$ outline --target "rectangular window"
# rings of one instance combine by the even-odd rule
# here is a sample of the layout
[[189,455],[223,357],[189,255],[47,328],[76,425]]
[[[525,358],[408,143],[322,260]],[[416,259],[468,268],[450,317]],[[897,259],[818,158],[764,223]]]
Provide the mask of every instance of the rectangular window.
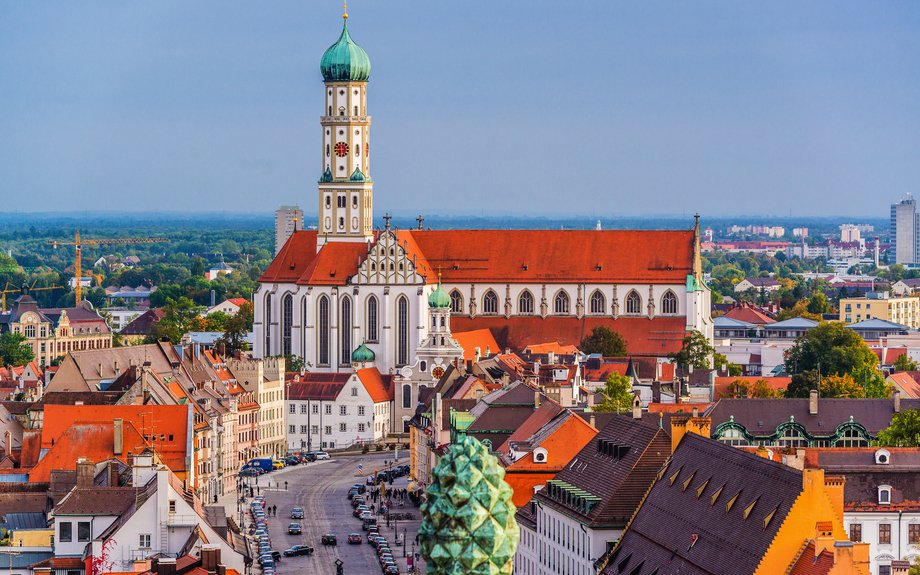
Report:
[[176,501],[174,500],[170,500],[168,505],[169,513],[175,513],[176,511]]
[[341,423],[339,427],[340,432],[345,432],[347,431],[347,427],[345,423]]
[[908,527],[908,544],[914,544],[920,542],[920,524],[909,524]]
[[313,425],[312,428],[312,433],[314,434],[318,434],[319,432],[319,426],[315,425]]
[[343,415],[347,415],[347,407],[343,405],[344,406],[340,406],[340,415],[345,416]]
[[308,408],[307,404],[302,404],[301,407],[301,414],[307,414],[308,412]]
[[879,572],[878,570],[879,575],[891,575],[891,566],[889,565],[880,565],[879,568]]
[[351,394],[352,396],[356,396],[358,395],[358,391],[356,387],[353,387],[351,390]]
[[318,414],[319,412],[319,406],[317,405],[313,405],[312,408],[312,413],[314,414]]
[[325,407],[325,414],[330,415],[332,414],[332,406],[328,404]]
[[143,549],[149,549],[151,546],[151,534],[139,534],[139,547]]
[[289,433],[291,434],[295,434],[296,432],[296,426],[294,425],[289,425]]
[[878,542],[881,544],[891,544],[891,524],[884,524],[879,524]]
[[302,425],[300,426],[301,430],[301,434],[307,434],[308,429],[306,425]]
[[855,542],[862,542],[861,528],[861,524],[854,523],[850,525],[850,530],[849,535],[850,541]]
[[60,522],[59,537],[59,542],[72,542],[72,522]]
[[358,426],[358,431],[364,431],[364,425],[363,423],[359,423]]
[[78,522],[78,542],[86,542],[90,541],[91,536],[90,531],[90,522]]
[[296,413],[296,408],[294,404],[290,404],[289,407],[289,413],[294,414]]
[[365,414],[365,406],[358,406],[358,415],[360,416],[364,416]]
[[331,435],[332,431],[332,427],[330,426],[325,426],[325,434],[330,435]]

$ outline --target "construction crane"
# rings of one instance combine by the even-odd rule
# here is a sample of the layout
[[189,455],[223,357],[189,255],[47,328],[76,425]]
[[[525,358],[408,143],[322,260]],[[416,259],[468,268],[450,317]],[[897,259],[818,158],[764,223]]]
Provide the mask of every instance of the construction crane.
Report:
[[104,239],[95,239],[81,240],[79,231],[76,231],[75,242],[48,242],[47,244],[55,247],[59,246],[71,245],[75,246],[75,303],[78,304],[81,300],[81,280],[82,275],[81,268],[81,256],[82,246],[87,245],[118,244],[162,243],[170,242],[169,238],[126,238]]
[[[36,288],[27,286],[24,282],[22,288],[10,289],[4,289],[2,292],[2,312],[6,313],[6,297],[7,293],[39,291],[41,290],[58,289],[64,289],[63,286],[52,286]],[[13,284],[7,282],[6,288]],[[36,284],[33,281],[33,286]]]

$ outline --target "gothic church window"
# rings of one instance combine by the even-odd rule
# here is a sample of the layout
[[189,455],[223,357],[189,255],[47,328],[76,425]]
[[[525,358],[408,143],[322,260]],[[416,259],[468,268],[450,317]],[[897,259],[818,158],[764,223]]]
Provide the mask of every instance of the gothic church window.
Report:
[[397,339],[396,362],[399,367],[408,364],[409,360],[409,305],[408,300],[405,296],[401,296],[397,302]]
[[597,289],[592,295],[590,301],[590,313],[600,315],[605,313],[605,309],[606,305],[604,295]]
[[518,313],[521,315],[532,315],[534,312],[534,299],[532,294],[528,291],[524,291],[519,297],[518,308]]
[[[271,340],[270,336],[271,326],[271,294],[267,294],[265,302],[265,316],[263,325],[265,333],[265,352],[266,356],[271,355]],[[62,331],[62,335],[66,335],[63,329]]]
[[291,295],[287,294],[283,299],[282,304],[282,355],[291,355],[291,333],[293,313],[293,300]]
[[372,295],[367,299],[367,329],[366,336],[368,341],[374,342],[378,341],[378,299]]
[[411,408],[411,385],[405,384],[402,388],[402,400],[403,408],[407,409]]
[[483,296],[483,314],[489,315],[498,313],[498,298],[494,291],[490,290]]
[[560,291],[554,298],[554,313],[559,314],[566,314],[570,313],[570,302],[568,294],[564,291]]
[[452,290],[450,294],[451,306],[451,313],[462,313],[463,309],[463,299],[461,294],[456,290]]
[[340,303],[340,320],[341,342],[341,356],[340,365],[349,365],[351,359],[352,341],[351,343],[352,331],[352,312],[351,299],[347,297],[342,297]]
[[678,314],[678,303],[676,295],[673,292],[669,291],[662,297],[662,314]]
[[326,206],[327,208],[331,208],[331,196],[327,195],[326,198]]
[[632,290],[626,297],[626,314],[641,314],[641,299],[638,293]]
[[324,295],[319,299],[318,306],[318,315],[317,319],[318,329],[318,365],[328,366],[330,362],[329,353],[329,338],[330,334],[329,311],[329,299]]

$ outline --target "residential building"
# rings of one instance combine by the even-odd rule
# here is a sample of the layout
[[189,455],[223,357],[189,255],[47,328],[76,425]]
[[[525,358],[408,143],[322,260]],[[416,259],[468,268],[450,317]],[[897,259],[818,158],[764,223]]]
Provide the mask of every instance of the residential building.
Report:
[[300,452],[324,449],[342,449],[356,445],[367,445],[382,441],[389,431],[391,402],[389,388],[394,376],[383,376],[374,368],[366,368],[347,373],[325,373],[287,374],[286,391],[286,442],[288,452]]
[[749,290],[753,290],[759,293],[761,290],[765,292],[772,292],[777,291],[781,288],[781,284],[772,278],[766,277],[768,278],[746,278],[737,283],[734,287],[734,293],[741,293]]
[[26,293],[27,289],[15,301],[10,311],[0,315],[0,333],[10,332],[23,334],[26,338],[26,344],[31,347],[35,355],[35,361],[42,367],[51,365],[52,361],[72,351],[110,348],[112,344],[112,332],[102,317],[97,314],[91,303],[85,300],[74,308],[39,309],[36,301]]
[[165,316],[165,308],[150,308],[133,319],[121,329],[120,334],[127,344],[134,345],[144,340],[146,336],[150,333],[151,328]]
[[[867,575],[868,545],[849,543],[844,527],[843,516],[844,478],[827,475],[819,469],[796,470],[762,456],[729,447],[696,433],[695,429],[705,432],[705,418],[675,417],[671,419],[673,441],[676,446],[666,465],[652,473],[649,489],[628,527],[610,552],[598,564],[603,575],[628,573],[632,575],[702,575],[706,574],[771,575],[786,573],[829,573],[814,570],[814,560],[830,548],[836,563],[847,564],[847,569],[833,572]],[[812,553],[805,553],[810,545],[814,545]]]
[[857,226],[850,224],[842,224],[840,227],[841,236],[840,241],[843,242],[859,242],[861,238],[860,230]]
[[203,315],[206,316],[218,311],[222,312],[228,316],[234,316],[244,304],[250,303],[244,298],[229,298],[207,309]]
[[868,292],[865,297],[857,298],[840,298],[840,321],[848,323],[858,322],[868,319],[879,319],[896,323],[914,329],[920,329],[920,296],[912,296],[892,297],[886,292]]
[[614,417],[544,487],[536,492],[531,503],[518,509],[517,517],[521,530],[521,538],[515,558],[515,573],[530,575],[547,575],[557,573],[584,575],[596,573],[596,563],[620,537],[671,451],[671,440],[663,429],[626,417]]
[[910,295],[920,288],[920,278],[910,278],[908,279],[901,279],[891,285],[891,293],[897,296],[901,296]]
[[519,350],[530,344],[558,341],[566,346],[579,343],[581,335],[602,324],[616,330],[629,343],[631,354],[664,354],[681,349],[682,335],[689,326],[711,339],[710,292],[702,280],[699,224],[685,231],[565,230],[423,230],[420,217],[418,229],[394,229],[387,218],[383,230],[373,230],[373,185],[368,162],[370,117],[367,94],[370,66],[366,52],[345,31],[323,57],[324,102],[318,154],[321,160],[317,197],[317,230],[295,230],[260,279],[254,298],[254,357],[295,354],[311,364],[314,372],[336,372],[350,370],[351,356],[361,340],[377,355],[375,365],[383,374],[417,364],[416,352],[432,335],[427,320],[428,298],[440,283],[450,299],[450,329],[453,334],[483,329],[503,334],[501,347]]
[[252,359],[248,358],[236,359],[226,358],[225,363],[226,367],[243,389],[253,393],[259,405],[258,432],[260,456],[277,458],[286,454],[285,425],[285,402],[284,393],[285,371],[285,358]]
[[920,215],[917,211],[916,201],[909,192],[899,203],[891,205],[890,233],[891,249],[890,247],[890,264],[911,264],[920,261],[920,221]]
[[226,263],[222,259],[222,261],[210,268],[208,272],[208,280],[212,281],[220,275],[226,275],[232,273],[233,268]]
[[277,255],[292,234],[296,231],[303,229],[304,216],[303,211],[296,205],[291,206],[281,206],[275,213],[275,248],[274,255]]

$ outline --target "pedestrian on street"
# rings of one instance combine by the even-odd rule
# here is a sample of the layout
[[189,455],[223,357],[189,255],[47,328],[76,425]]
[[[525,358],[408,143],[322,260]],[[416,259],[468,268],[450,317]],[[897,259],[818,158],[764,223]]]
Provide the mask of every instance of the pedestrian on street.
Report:
[[273,516],[277,516],[277,508],[276,506],[277,505],[273,506]]

